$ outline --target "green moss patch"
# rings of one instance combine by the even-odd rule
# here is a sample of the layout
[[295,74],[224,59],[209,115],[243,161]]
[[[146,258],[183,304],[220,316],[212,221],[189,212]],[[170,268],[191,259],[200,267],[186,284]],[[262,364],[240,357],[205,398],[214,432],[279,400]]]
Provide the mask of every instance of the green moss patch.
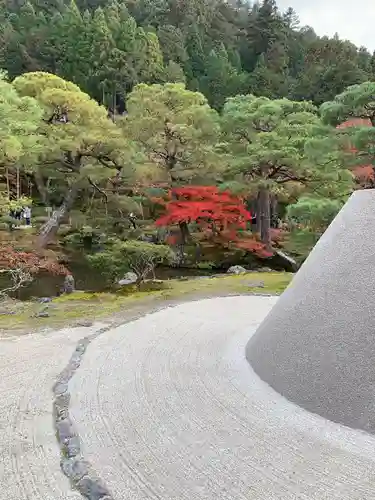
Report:
[[[0,332],[3,336],[18,333],[27,333],[44,328],[58,328],[64,326],[73,325],[79,320],[97,320],[110,317],[115,314],[131,310],[138,307],[145,307],[145,313],[149,304],[151,309],[155,304],[174,299],[187,299],[227,294],[281,294],[292,280],[292,274],[286,273],[255,273],[233,276],[207,277],[184,280],[171,280],[160,283],[153,289],[147,284],[139,291],[133,287],[114,293],[103,293],[77,292],[55,298],[51,303],[46,305],[33,302],[23,302],[11,301],[4,303],[3,312],[0,316]],[[36,316],[41,310],[48,311],[48,317],[42,318]]]

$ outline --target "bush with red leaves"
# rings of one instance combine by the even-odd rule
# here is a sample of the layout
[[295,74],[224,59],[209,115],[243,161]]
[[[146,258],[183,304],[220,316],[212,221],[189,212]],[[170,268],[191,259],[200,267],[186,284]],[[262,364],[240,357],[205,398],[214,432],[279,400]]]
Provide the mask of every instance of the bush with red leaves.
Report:
[[[166,213],[155,221],[157,226],[168,226],[185,223],[196,223],[207,239],[219,244],[227,246],[231,245],[257,254],[258,256],[265,257],[272,255],[255,236],[246,232],[248,222],[251,218],[251,214],[247,211],[243,201],[240,197],[234,195],[228,191],[220,191],[216,186],[190,186],[172,189],[165,204]],[[158,202],[163,203],[159,198]]]
[[15,292],[32,281],[34,276],[41,272],[47,272],[56,275],[67,275],[68,271],[65,267],[50,259],[36,254],[32,252],[17,251],[13,248],[8,246],[0,246],[0,275],[6,275],[9,279],[10,283],[7,288],[0,289],[0,301],[6,298],[11,294]]
[[[360,165],[353,168],[353,172],[358,183],[362,188],[373,187],[375,180],[374,169],[373,165]],[[370,119],[352,118],[335,127],[338,129],[344,129],[352,127],[373,127]],[[354,147],[349,145],[348,149],[351,153],[355,155],[359,151]]]
[[41,272],[47,272],[56,275],[64,275],[68,274],[67,269],[63,266],[49,258],[43,257],[31,252],[16,251],[12,247],[4,246],[0,246],[0,270],[8,270],[21,269],[33,275],[35,275]]

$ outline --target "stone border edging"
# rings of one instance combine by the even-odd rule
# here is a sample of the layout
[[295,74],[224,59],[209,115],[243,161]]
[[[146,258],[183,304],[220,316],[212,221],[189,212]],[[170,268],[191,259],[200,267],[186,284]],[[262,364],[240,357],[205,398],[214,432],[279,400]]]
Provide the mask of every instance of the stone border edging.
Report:
[[78,343],[67,365],[64,369],[58,376],[52,390],[54,395],[53,408],[53,419],[56,436],[60,449],[61,455],[60,466],[62,471],[68,478],[81,495],[89,500],[114,500],[109,490],[82,455],[79,436],[69,415],[70,396],[69,387],[69,382],[72,378],[79,367],[85,352],[89,344],[96,338],[113,327],[113,325],[108,325],[93,334],[83,338]]
[[175,307],[185,302],[191,302],[220,297],[230,297],[242,295],[270,297],[278,294],[260,293],[249,293],[243,294],[226,292],[213,295],[208,294],[194,298],[190,297],[185,300],[172,299],[161,304],[153,304],[145,313],[144,309],[132,311],[128,319],[120,319],[104,326],[93,334],[86,336],[79,340],[73,353],[67,365],[57,377],[56,381],[52,388],[53,396],[53,423],[61,455],[60,460],[60,467],[65,476],[69,479],[72,485],[81,495],[89,500],[114,500],[108,488],[92,468],[89,462],[85,460],[82,454],[79,435],[74,426],[69,414],[70,400],[69,383],[79,367],[86,351],[91,342],[104,333],[112,329],[138,319],[148,314],[154,313],[169,307]]

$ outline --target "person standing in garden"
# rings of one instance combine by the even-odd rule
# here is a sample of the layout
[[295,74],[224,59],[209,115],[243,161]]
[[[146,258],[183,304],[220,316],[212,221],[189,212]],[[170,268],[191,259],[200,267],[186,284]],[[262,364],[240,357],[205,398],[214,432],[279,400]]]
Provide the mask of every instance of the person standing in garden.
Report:
[[26,226],[30,226],[31,224],[31,208],[27,206],[23,209],[23,216],[25,220]]

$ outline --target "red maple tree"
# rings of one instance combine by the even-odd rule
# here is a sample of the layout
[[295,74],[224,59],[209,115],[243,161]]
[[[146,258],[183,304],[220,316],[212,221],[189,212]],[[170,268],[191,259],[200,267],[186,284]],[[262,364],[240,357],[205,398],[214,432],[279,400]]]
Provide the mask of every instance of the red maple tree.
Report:
[[[353,168],[353,172],[360,187],[363,188],[373,187],[375,182],[374,168],[373,165],[360,165]],[[342,129],[359,126],[364,127],[372,127],[371,119],[357,118],[352,118],[335,127],[338,129]],[[348,150],[355,155],[359,151],[350,144]]]
[[232,245],[255,253],[259,256],[266,257],[272,255],[254,235],[246,233],[247,223],[251,219],[251,215],[244,205],[243,199],[227,191],[220,191],[216,186],[190,186],[186,187],[175,188],[170,191],[167,200],[157,199],[158,203],[165,205],[166,213],[154,222],[159,226],[166,226],[196,223],[207,239],[218,244],[228,246]]

